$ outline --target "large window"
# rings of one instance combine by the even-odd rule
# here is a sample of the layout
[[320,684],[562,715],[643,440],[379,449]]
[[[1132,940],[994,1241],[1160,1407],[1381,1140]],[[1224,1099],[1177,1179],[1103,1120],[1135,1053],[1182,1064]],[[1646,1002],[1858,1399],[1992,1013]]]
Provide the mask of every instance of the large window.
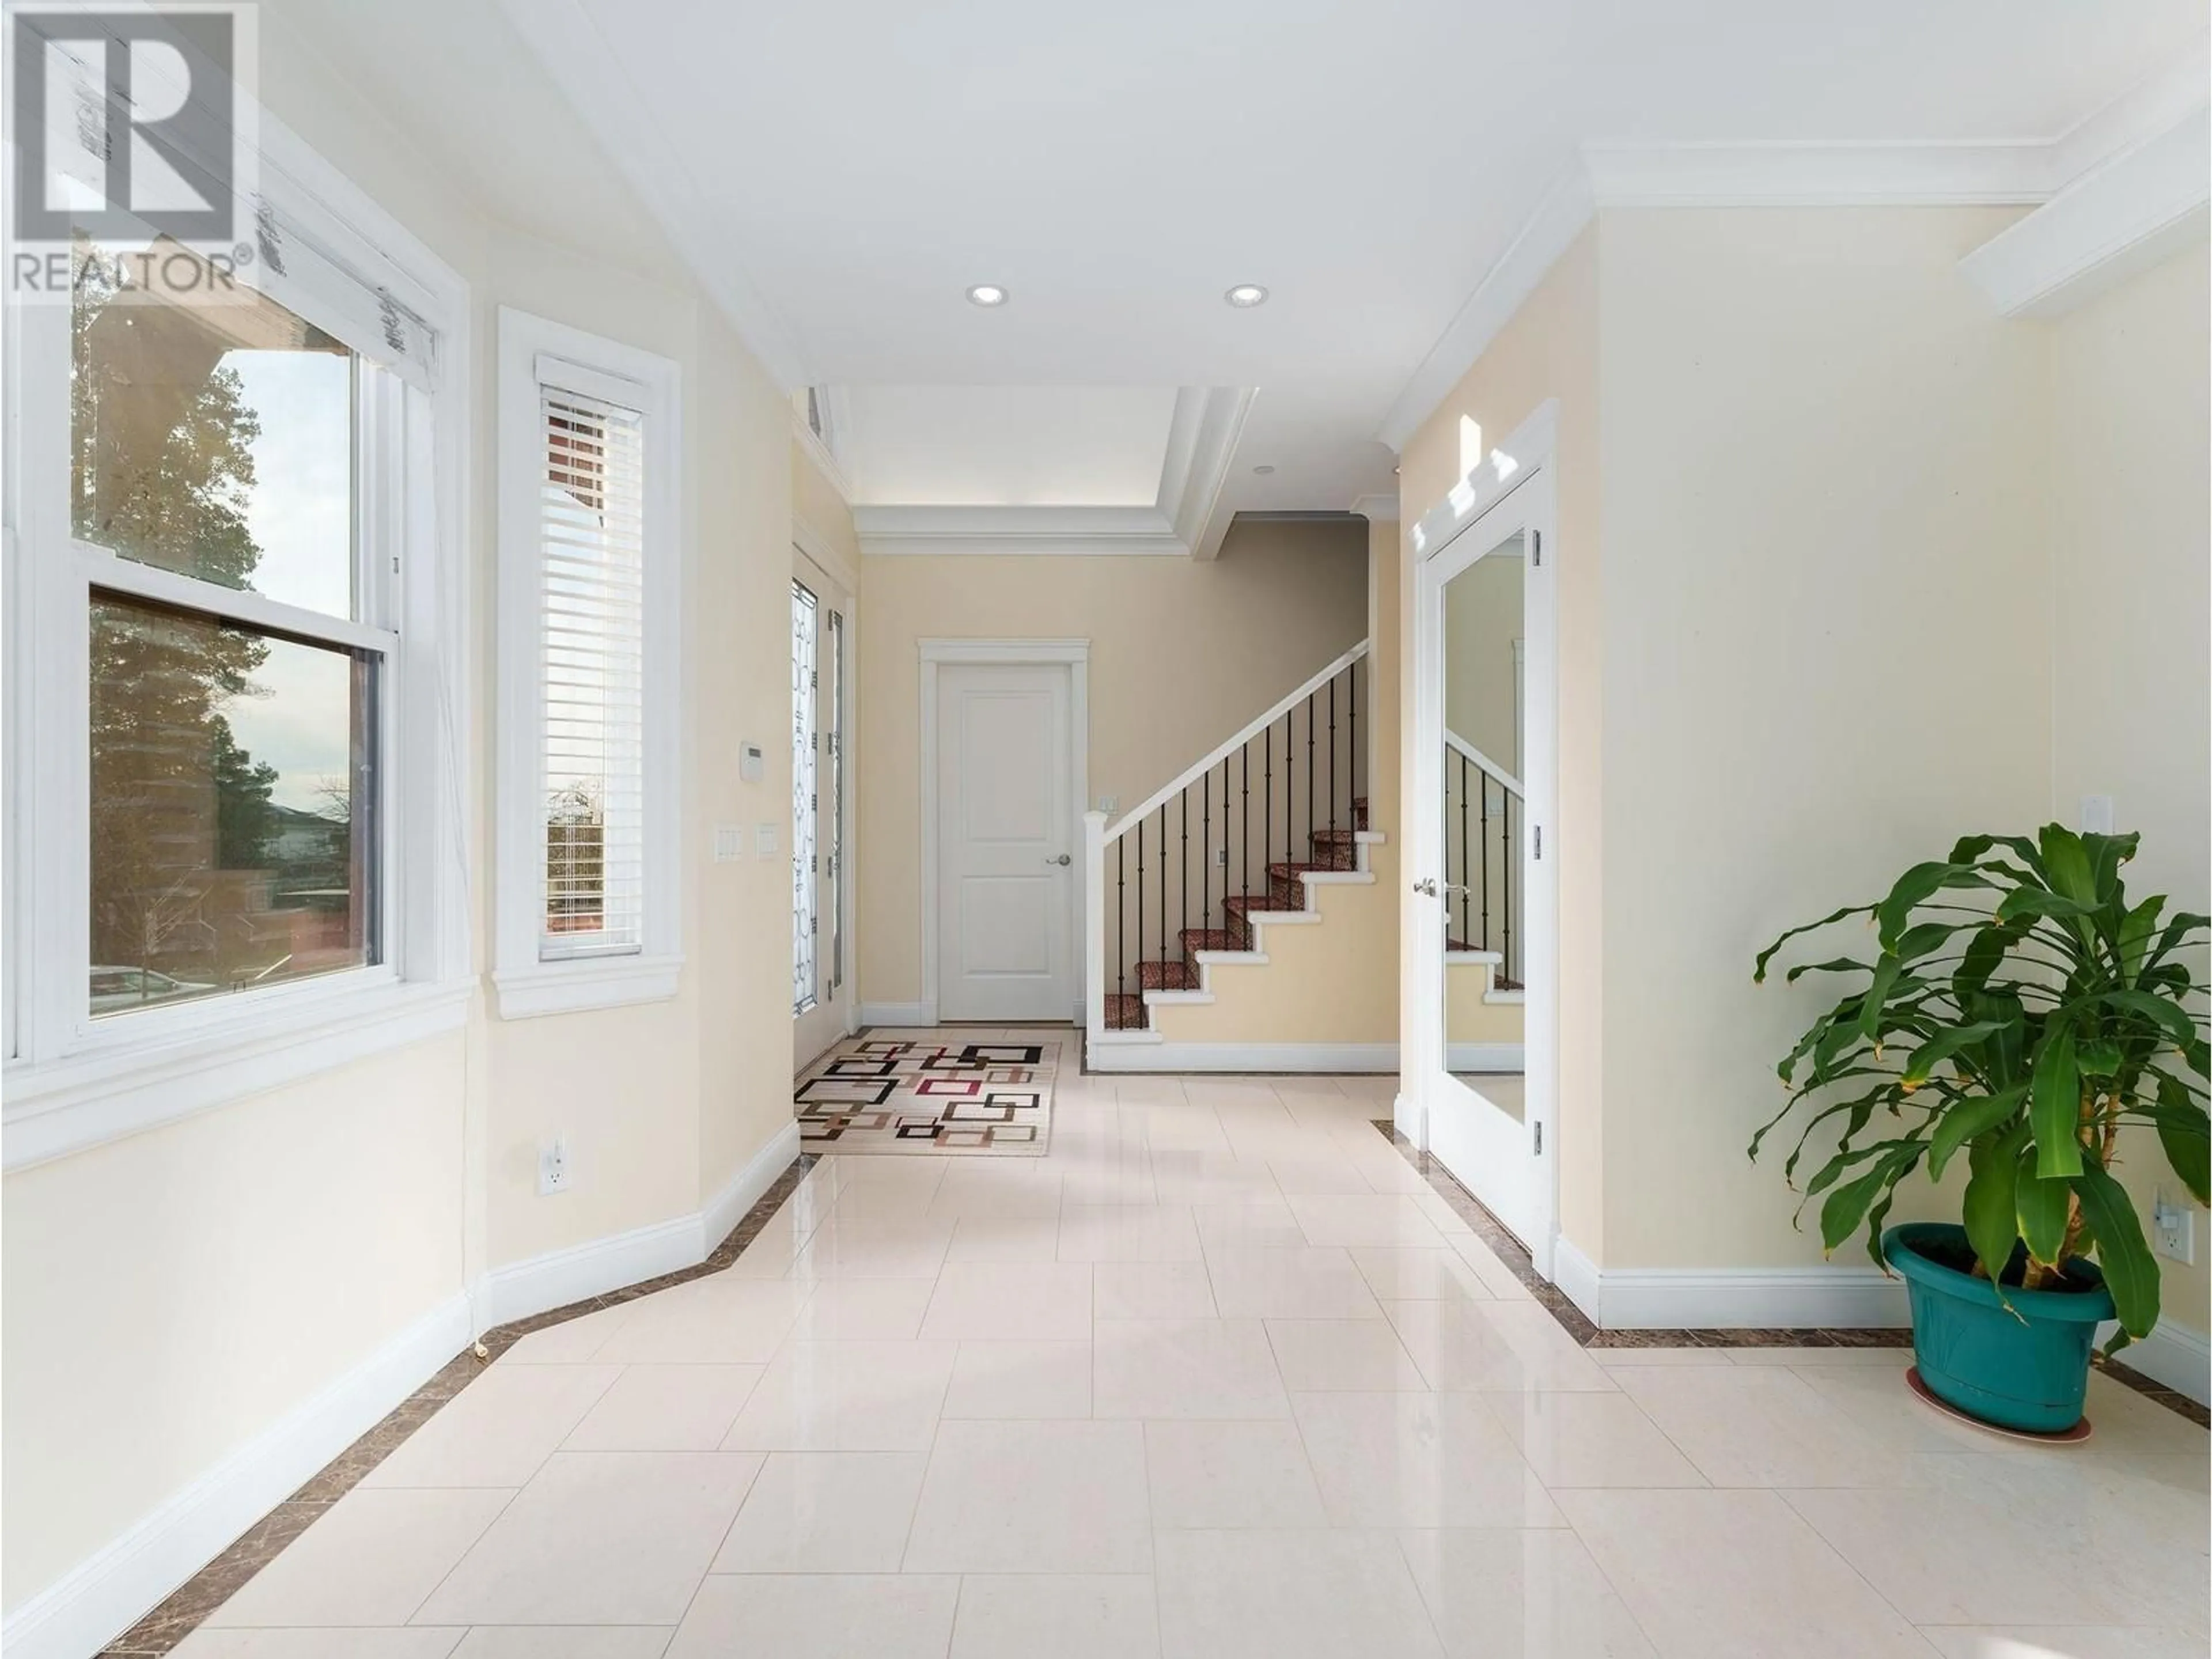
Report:
[[674,994],[678,968],[678,546],[675,532],[678,398],[675,366],[663,359],[514,311],[501,317],[501,741],[498,990],[506,1018],[653,1000]]
[[246,285],[162,238],[74,241],[70,295],[11,301],[8,345],[7,1161],[12,1167],[437,1029],[463,1017],[466,966],[458,779],[458,490],[442,484],[464,448],[453,388],[440,374],[453,330],[465,324],[459,283],[341,180],[324,175],[328,198],[272,198],[261,232],[268,255]]

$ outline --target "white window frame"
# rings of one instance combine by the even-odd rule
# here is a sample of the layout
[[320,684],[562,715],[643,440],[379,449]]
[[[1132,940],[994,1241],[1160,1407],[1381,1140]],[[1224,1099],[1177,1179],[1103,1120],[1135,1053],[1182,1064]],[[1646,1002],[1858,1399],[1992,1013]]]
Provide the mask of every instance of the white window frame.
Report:
[[[669,359],[511,307],[498,311],[498,685],[494,986],[500,1018],[514,1019],[662,1000],[676,995],[681,970],[681,864],[682,392],[679,366]],[[539,535],[545,462],[539,388],[551,383],[636,410],[641,416],[645,466],[643,663],[645,884],[641,949],[631,954],[542,960],[544,897],[544,703],[539,627],[543,572]]]
[[[418,317],[434,341],[426,380],[380,370],[365,377],[369,421],[359,457],[357,537],[380,566],[378,599],[362,622],[335,623],[252,594],[226,594],[211,605],[204,585],[74,540],[69,516],[69,311],[63,306],[10,304],[0,325],[4,374],[6,662],[5,1061],[0,1160],[10,1170],[66,1155],[461,1026],[473,988],[468,928],[465,514],[470,413],[469,289],[459,276],[266,110],[253,111],[264,210],[299,254],[291,269],[241,272],[281,303],[371,357],[358,304],[388,301]],[[95,1021],[84,1004],[89,956],[89,587],[97,586],[333,640],[350,633],[381,652],[383,961],[378,965]]]

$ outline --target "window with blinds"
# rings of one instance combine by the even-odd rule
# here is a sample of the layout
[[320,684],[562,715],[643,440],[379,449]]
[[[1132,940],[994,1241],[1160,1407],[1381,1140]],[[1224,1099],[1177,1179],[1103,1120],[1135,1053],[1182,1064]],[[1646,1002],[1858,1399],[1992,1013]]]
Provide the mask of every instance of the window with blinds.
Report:
[[540,385],[539,404],[544,465],[538,532],[541,560],[539,661],[543,692],[544,893],[540,959],[638,953],[643,949],[646,878],[644,684],[644,418],[635,410],[553,385]]

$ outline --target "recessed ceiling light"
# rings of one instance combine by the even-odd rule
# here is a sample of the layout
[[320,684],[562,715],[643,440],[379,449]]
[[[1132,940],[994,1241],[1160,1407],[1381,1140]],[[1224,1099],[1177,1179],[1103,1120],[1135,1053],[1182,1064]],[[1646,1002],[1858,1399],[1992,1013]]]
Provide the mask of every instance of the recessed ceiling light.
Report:
[[1258,284],[1244,283],[1232,287],[1226,291],[1224,297],[1228,304],[1236,308],[1253,308],[1263,304],[1268,297],[1268,289]]
[[1276,470],[1274,465],[1267,464],[1263,464],[1254,466],[1253,471],[1257,475],[1267,475],[1273,473]]
[[971,303],[982,307],[996,307],[1006,303],[1010,296],[1007,289],[995,284],[983,283],[972,286],[966,290],[966,296]]

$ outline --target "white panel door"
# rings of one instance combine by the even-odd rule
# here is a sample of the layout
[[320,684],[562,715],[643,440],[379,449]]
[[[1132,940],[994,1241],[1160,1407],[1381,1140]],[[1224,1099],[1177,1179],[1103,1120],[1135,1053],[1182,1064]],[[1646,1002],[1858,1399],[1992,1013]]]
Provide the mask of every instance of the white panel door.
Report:
[[1072,1018],[1077,997],[1072,908],[1075,879],[1069,719],[1072,679],[1065,665],[943,665],[938,673],[939,1016],[955,1020],[1065,1020]]

